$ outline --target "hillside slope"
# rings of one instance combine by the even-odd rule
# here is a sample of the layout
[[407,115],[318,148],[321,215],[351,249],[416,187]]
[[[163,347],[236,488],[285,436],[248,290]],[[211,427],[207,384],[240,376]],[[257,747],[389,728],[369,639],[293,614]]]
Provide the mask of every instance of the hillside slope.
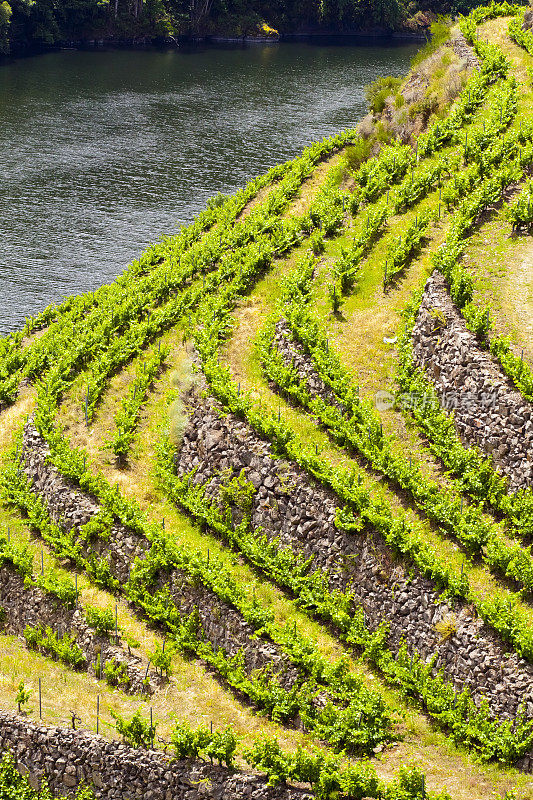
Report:
[[[28,716],[50,726],[70,725],[75,712],[82,728],[114,738],[137,710],[142,714],[138,741],[192,759],[177,768],[176,787],[214,780],[213,796],[236,796],[241,778],[259,798],[271,791],[245,773],[209,772],[198,755],[300,787],[283,793],[390,798],[533,798],[533,510],[531,444],[533,433],[533,358],[531,305],[533,122],[533,38],[518,8],[505,4],[476,9],[445,46],[393,91],[374,120],[311,147],[293,161],[275,168],[230,198],[214,202],[188,229],[151,247],[115,283],[47,310],[0,344],[0,618],[0,744],[21,740],[25,720],[10,718],[20,681],[31,691]],[[128,788],[102,784],[83,752],[100,765],[101,739],[74,741],[53,726],[48,736],[66,753],[60,771],[41,759],[43,729],[26,724],[24,760],[69,790],[89,776],[98,797],[127,797]],[[134,778],[141,793],[144,773],[163,774],[162,755],[148,752]],[[135,764],[135,755],[108,747],[114,764]]]

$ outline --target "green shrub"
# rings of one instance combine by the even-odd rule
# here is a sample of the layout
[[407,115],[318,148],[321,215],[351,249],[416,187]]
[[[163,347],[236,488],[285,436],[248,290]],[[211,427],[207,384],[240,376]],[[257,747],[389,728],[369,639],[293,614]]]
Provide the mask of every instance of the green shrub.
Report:
[[254,499],[256,492],[254,485],[246,479],[245,471],[243,468],[239,475],[234,477],[227,483],[221,487],[221,500],[224,506],[234,505],[245,513],[250,515],[252,508]]
[[315,256],[321,255],[325,249],[324,233],[321,231],[316,230],[311,236],[309,240],[310,247],[312,251]]
[[115,628],[115,617],[112,608],[101,609],[93,606],[85,606],[85,617],[88,625],[95,629],[98,635],[108,637]]
[[29,699],[31,695],[31,691],[26,689],[25,685],[23,681],[21,681],[18,686],[15,698],[18,707],[18,711],[20,714],[22,710],[22,706],[28,703]]
[[110,686],[123,686],[127,688],[132,684],[125,665],[113,659],[109,659],[105,664],[103,672],[105,679]]
[[347,166],[349,170],[354,171],[359,168],[362,163],[367,160],[370,155],[372,144],[370,139],[359,137],[354,143],[346,148],[345,155]]
[[180,759],[193,758],[197,758],[201,750],[208,745],[211,739],[210,731],[205,727],[200,727],[194,731],[187,723],[177,723],[171,735],[171,744],[173,748],[175,758]]
[[274,786],[287,783],[285,782],[291,778],[291,761],[289,756],[282,751],[282,750],[276,737],[270,738],[266,736],[262,736],[254,741],[253,746],[242,754],[247,762],[254,768],[266,773],[269,786]]
[[415,55],[411,61],[411,67],[412,69],[418,65],[432,54],[447,41],[450,35],[451,24],[449,20],[443,17],[440,17],[430,25],[430,38],[427,42]]
[[69,609],[74,608],[77,596],[75,584],[69,576],[61,574],[53,570],[52,572],[41,575],[36,579],[35,584],[46,593],[54,597],[57,604]]
[[157,642],[154,650],[148,653],[149,658],[154,667],[160,671],[162,677],[164,673],[168,679],[172,673],[172,659],[178,649],[176,644],[167,642],[164,648]]
[[217,760],[220,765],[225,765],[229,768],[233,767],[235,753],[237,748],[238,740],[235,734],[231,728],[227,727],[222,731],[214,731],[211,735],[211,739],[204,749],[207,756],[212,760]]
[[143,718],[140,711],[137,711],[129,721],[120,716],[117,712],[111,711],[111,716],[115,719],[117,732],[122,736],[124,742],[128,745],[135,748],[147,748],[151,746],[155,735],[156,724],[150,726],[150,722]]
[[387,99],[391,94],[395,94],[397,90],[402,83],[402,78],[390,76],[380,76],[365,88],[365,96],[370,108],[374,114],[378,114],[383,111]]
[[86,659],[83,652],[76,642],[75,635],[70,636],[65,633],[60,639],[57,633],[48,626],[44,629],[41,625],[34,627],[30,626],[26,626],[23,634],[29,647],[33,649],[38,649],[58,660],[76,669],[83,668],[86,664]]

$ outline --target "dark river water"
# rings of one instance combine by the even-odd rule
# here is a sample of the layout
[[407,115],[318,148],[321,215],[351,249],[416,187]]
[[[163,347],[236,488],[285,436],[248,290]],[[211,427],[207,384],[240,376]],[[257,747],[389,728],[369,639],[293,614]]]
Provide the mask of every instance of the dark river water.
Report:
[[297,155],[306,144],[355,124],[365,112],[364,87],[381,74],[403,74],[417,46],[285,44],[245,48],[196,49],[165,52],[141,51],[82,52],[66,51],[0,64],[0,334],[17,328],[25,317],[70,294],[92,289],[115,278],[149,243],[191,221],[213,193],[232,191],[273,165]]

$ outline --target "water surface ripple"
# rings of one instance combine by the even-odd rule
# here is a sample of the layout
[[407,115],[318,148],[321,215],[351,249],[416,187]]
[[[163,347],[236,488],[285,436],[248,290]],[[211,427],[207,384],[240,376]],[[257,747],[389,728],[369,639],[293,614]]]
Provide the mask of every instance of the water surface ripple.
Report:
[[182,49],[168,52],[142,51],[81,52],[65,51],[14,61],[0,67],[0,334],[18,327],[25,317],[70,294],[90,290],[113,279],[147,244],[189,222],[215,192],[231,192],[275,164],[296,156],[305,145],[352,125],[365,113],[364,87],[379,74],[403,74],[416,46],[309,45],[292,43],[245,48]]

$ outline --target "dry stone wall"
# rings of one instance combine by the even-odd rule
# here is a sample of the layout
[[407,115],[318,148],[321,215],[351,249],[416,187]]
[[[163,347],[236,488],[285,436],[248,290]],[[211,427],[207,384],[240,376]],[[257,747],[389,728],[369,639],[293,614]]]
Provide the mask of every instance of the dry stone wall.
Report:
[[[331,587],[354,592],[356,603],[364,608],[368,626],[374,630],[384,620],[390,623],[389,646],[397,652],[402,641],[426,659],[437,653],[436,669],[442,669],[459,691],[468,685],[477,703],[486,697],[493,713],[512,719],[523,704],[528,716],[533,717],[533,667],[508,648],[482,621],[474,618],[470,607],[444,602],[430,580],[412,573],[411,567],[394,558],[391,551],[375,531],[367,530],[358,535],[344,533],[334,526],[335,511],[339,504],[335,497],[296,466],[273,456],[270,445],[261,439],[248,425],[231,414],[223,414],[215,402],[196,397],[190,405],[190,420],[176,455],[176,469],[180,476],[196,470],[194,480],[207,486],[208,495],[216,499],[229,474],[237,475],[243,470],[246,477],[256,488],[252,511],[252,525],[272,539],[279,539],[281,544],[314,559],[314,567],[327,570]],[[437,626],[444,621],[449,622],[450,636],[444,640]],[[526,757],[520,766],[526,770],[533,769],[533,759]],[[289,360],[294,361],[292,348]]]
[[128,683],[123,683],[122,688],[135,692],[153,693],[159,686],[160,680],[153,670],[145,681],[147,664],[138,656],[133,653],[127,653],[118,644],[112,644],[108,637],[98,635],[96,631],[87,624],[80,609],[69,609],[59,604],[50,596],[37,587],[26,587],[20,573],[5,566],[0,568],[0,607],[5,615],[0,625],[0,629],[5,633],[21,636],[27,626],[49,628],[61,638],[65,635],[74,636],[76,643],[83,652],[86,663],[85,667],[89,673],[96,674],[97,656],[101,669],[110,660],[123,667],[128,677]]
[[434,385],[443,406],[453,412],[456,429],[464,444],[475,444],[492,457],[496,466],[509,478],[510,488],[515,489],[531,486],[533,478],[533,406],[515,389],[489,354],[481,348],[474,334],[467,329],[465,322],[449,295],[444,278],[437,271],[427,281],[413,332],[413,348],[416,365],[423,368]]
[[461,32],[457,30],[453,32],[449,44],[458,57],[463,60],[468,68],[477,69],[479,70],[481,66],[476,54],[473,48],[468,43]]
[[134,749],[82,730],[75,731],[58,727],[46,727],[0,710],[0,750],[11,750],[15,756],[19,771],[29,776],[35,788],[45,779],[55,793],[63,795],[73,792],[82,782],[92,786],[98,800],[197,800],[208,797],[218,800],[310,800],[311,795],[299,789],[290,787],[270,788],[265,780],[254,774],[234,771],[197,761],[171,761],[161,752]]
[[[235,656],[242,648],[245,656],[245,667],[248,673],[268,666],[287,690],[300,680],[299,672],[289,661],[286,655],[273,642],[255,636],[255,630],[243,619],[241,614],[221,599],[209,588],[192,582],[184,571],[175,570],[170,573],[160,573],[155,588],[169,587],[173,599],[180,614],[188,615],[197,609],[205,638],[211,642],[215,650],[222,648],[230,656]],[[24,469],[36,493],[45,500],[52,519],[67,530],[84,525],[100,511],[97,501],[70,484],[47,459],[49,447],[30,421],[24,431],[22,456]],[[136,556],[141,557],[150,547],[149,541],[123,525],[114,524],[109,539],[98,539],[86,544],[84,555],[88,556],[92,552],[107,557],[112,575],[124,583],[129,577],[131,564]]]

